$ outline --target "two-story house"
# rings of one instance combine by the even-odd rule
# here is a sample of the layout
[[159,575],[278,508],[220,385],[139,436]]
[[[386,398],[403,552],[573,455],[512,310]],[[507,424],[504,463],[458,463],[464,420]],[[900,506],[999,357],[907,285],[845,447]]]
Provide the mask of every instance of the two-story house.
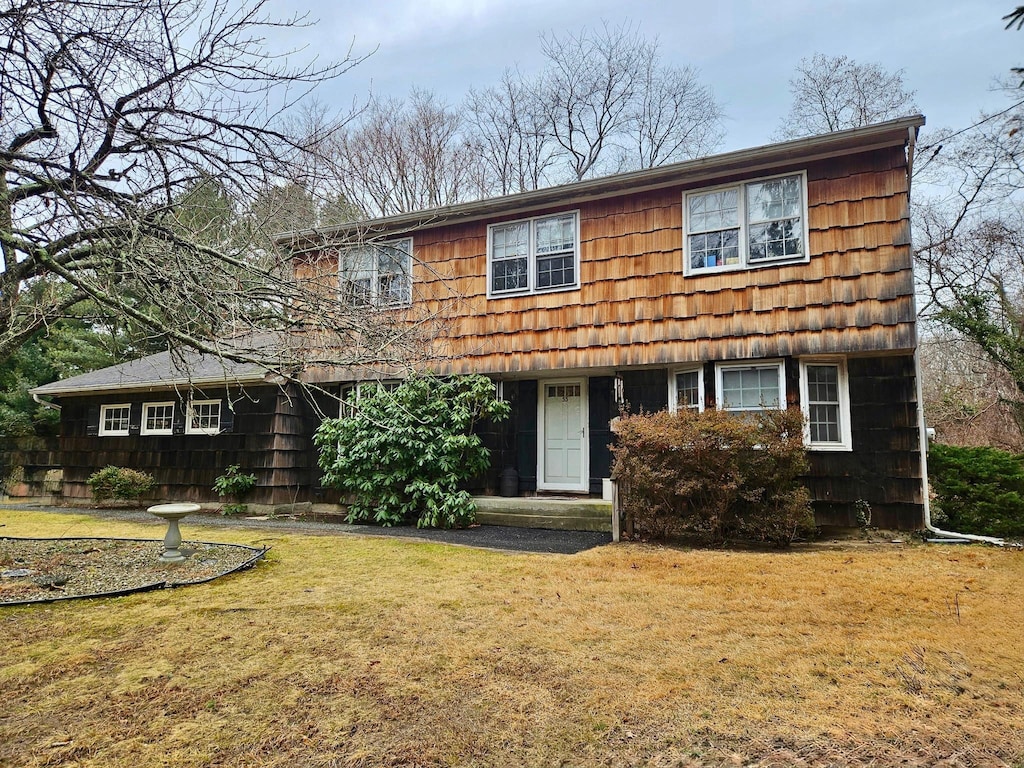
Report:
[[[853,502],[868,501],[878,525],[911,529],[923,527],[922,421],[919,410],[909,197],[914,141],[924,118],[916,117],[556,187],[282,237],[279,243],[294,252],[298,271],[359,310],[431,325],[422,356],[437,373],[484,373],[513,408],[512,418],[487,437],[495,451],[493,476],[479,480],[482,488],[496,489],[498,473],[515,468],[521,493],[597,494],[610,472],[611,422],[621,409],[718,408],[739,412],[798,405],[806,414],[811,491],[819,524],[853,525]],[[81,496],[86,472],[111,462],[151,470],[171,497],[208,498],[212,479],[230,462],[258,471],[257,501],[309,500],[317,491],[311,437],[317,420],[310,400],[252,376],[204,380],[202,394],[190,394],[155,376],[126,385],[120,367],[37,388],[36,395],[58,398],[64,409],[65,469],[65,492]],[[354,398],[367,371],[319,368],[303,372],[306,382]],[[205,452],[215,464],[201,479],[189,451]],[[216,400],[218,427],[209,419]],[[182,394],[161,399],[174,386]]]

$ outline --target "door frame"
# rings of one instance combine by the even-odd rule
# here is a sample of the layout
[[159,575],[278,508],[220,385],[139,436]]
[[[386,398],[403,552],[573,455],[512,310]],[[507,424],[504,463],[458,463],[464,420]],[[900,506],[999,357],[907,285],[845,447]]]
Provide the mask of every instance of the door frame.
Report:
[[[538,379],[537,450],[537,489],[543,491],[589,492],[589,466],[590,462],[589,439],[589,414],[588,377],[572,378]],[[545,417],[546,387],[550,385],[563,385],[561,384],[580,385],[581,477],[578,484],[556,483],[545,483],[545,462],[546,450]]]

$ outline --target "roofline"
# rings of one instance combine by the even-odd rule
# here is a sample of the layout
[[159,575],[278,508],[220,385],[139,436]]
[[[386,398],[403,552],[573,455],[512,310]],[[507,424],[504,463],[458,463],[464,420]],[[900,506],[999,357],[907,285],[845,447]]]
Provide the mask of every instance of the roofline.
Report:
[[450,223],[470,221],[496,215],[615,196],[624,192],[640,192],[691,181],[695,182],[736,172],[749,173],[792,162],[806,162],[906,144],[925,123],[924,115],[917,114],[872,125],[729,152],[662,166],[519,193],[317,229],[286,232],[275,237],[276,244],[294,247],[303,242],[320,242],[338,235],[374,233],[383,234]]
[[107,393],[113,391],[132,393],[174,390],[185,387],[190,389],[205,386],[260,384],[275,383],[268,380],[268,374],[255,375],[227,378],[221,377],[197,379],[179,379],[163,381],[141,382],[134,382],[130,384],[114,383],[77,388],[57,389],[46,389],[49,384],[27,390],[34,398],[38,395],[48,397],[79,396]]

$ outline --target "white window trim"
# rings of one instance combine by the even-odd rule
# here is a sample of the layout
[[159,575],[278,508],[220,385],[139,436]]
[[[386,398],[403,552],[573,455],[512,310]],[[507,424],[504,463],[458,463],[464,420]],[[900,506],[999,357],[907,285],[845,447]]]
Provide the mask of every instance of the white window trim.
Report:
[[[550,293],[580,289],[580,267],[581,263],[580,242],[580,210],[559,211],[541,216],[497,222],[487,226],[486,258],[487,264],[486,275],[488,299],[498,299],[518,296]],[[543,288],[537,288],[536,222],[569,215],[574,216],[574,283]],[[527,266],[528,288],[494,292],[493,287],[493,276],[492,231],[497,228],[522,223],[529,223]]]
[[[361,398],[364,389],[370,387],[382,387],[389,391],[394,389],[402,383],[402,379],[385,379],[381,380],[371,380],[356,382],[347,382],[340,385],[339,392],[339,419],[354,414],[355,408],[353,407],[350,413],[346,413],[346,406],[355,406]],[[347,399],[346,392],[354,393],[355,397],[351,400]]]
[[[98,436],[128,436],[130,433],[130,425],[131,403],[117,403],[115,404],[100,405],[100,412],[98,430]],[[129,414],[128,425],[124,430],[108,430],[104,427],[106,419],[105,420],[106,411],[114,409],[128,409]]]
[[[799,380],[801,409],[804,416],[804,442],[809,450],[820,451],[849,452],[853,450],[852,440],[851,415],[847,362],[845,357],[826,356],[801,358]],[[807,374],[807,367],[813,365],[830,365],[838,367],[840,442],[812,442],[810,438],[810,429],[809,390]]]
[[403,249],[406,255],[405,273],[407,282],[406,287],[407,293],[400,302],[381,302],[379,294],[379,279],[380,275],[379,258],[375,258],[371,270],[369,303],[365,305],[356,305],[376,309],[397,309],[410,307],[412,303],[413,281],[412,269],[413,265],[412,257],[414,244],[412,236],[379,241],[369,241],[365,243],[353,246],[349,249],[342,248],[338,253],[337,266],[342,300],[347,301],[344,289],[345,281],[343,269],[343,262],[348,251],[361,248],[393,247],[399,244],[407,244],[407,248]]
[[698,373],[698,399],[697,412],[703,412],[705,408],[705,395],[704,368],[703,364],[693,364],[695,365],[681,366],[670,370],[669,379],[669,408],[670,412],[677,412],[678,406],[677,374],[696,372]]
[[[537,427],[537,490],[552,491],[585,492],[589,490],[590,468],[589,405],[588,377],[574,379],[542,379],[538,381]],[[546,387],[550,385],[579,385],[581,401],[580,421],[581,437],[581,479],[579,484],[545,483],[545,454],[546,450],[545,417]]]
[[[683,193],[683,259],[684,275],[700,275],[765,268],[793,264],[806,263],[810,261],[807,185],[806,170],[744,180],[740,182],[690,190]],[[748,226],[746,204],[746,188],[748,184],[759,183],[793,176],[800,176],[802,201],[803,255],[796,257],[769,259],[749,264]],[[691,264],[689,237],[690,228],[689,197],[735,188],[738,192],[739,245],[740,263],[735,265],[695,268]]]
[[195,428],[192,424],[195,406],[200,405],[217,404],[219,409],[223,407],[221,399],[209,399],[207,400],[190,400],[186,410],[185,430],[186,434],[216,435],[221,431],[222,413],[218,409],[218,424],[216,428]]
[[[173,434],[173,422],[175,405],[174,401],[164,401],[162,402],[147,402],[143,404],[142,410],[141,435],[166,435]],[[165,407],[170,406],[172,410],[171,427],[166,429],[147,429],[148,409],[155,407]]]
[[788,395],[786,387],[786,376],[784,359],[770,359],[768,360],[753,360],[741,362],[716,363],[715,369],[716,383],[715,399],[717,410],[728,410],[733,413],[740,413],[744,412],[755,413],[764,409],[758,408],[735,408],[725,409],[724,400],[723,372],[730,370],[774,367],[778,368],[779,382],[779,402],[775,409],[784,411],[788,406]]

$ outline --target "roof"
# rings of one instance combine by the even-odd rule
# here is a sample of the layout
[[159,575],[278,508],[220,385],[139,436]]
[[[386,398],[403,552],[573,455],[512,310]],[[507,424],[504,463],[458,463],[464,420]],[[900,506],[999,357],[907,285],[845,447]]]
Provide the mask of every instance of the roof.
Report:
[[645,191],[682,183],[696,183],[734,173],[753,175],[764,169],[789,163],[804,162],[852,154],[889,146],[901,146],[914,139],[925,118],[918,114],[867,126],[704,157],[667,165],[509,195],[323,228],[285,233],[275,237],[279,245],[294,247],[354,234],[398,232],[438,225],[476,220],[496,215]]
[[252,383],[260,383],[267,380],[269,370],[256,364],[235,362],[218,356],[189,351],[170,352],[166,351],[135,360],[43,385],[30,390],[30,394],[48,396],[79,395],[116,390],[120,391],[165,389]]

